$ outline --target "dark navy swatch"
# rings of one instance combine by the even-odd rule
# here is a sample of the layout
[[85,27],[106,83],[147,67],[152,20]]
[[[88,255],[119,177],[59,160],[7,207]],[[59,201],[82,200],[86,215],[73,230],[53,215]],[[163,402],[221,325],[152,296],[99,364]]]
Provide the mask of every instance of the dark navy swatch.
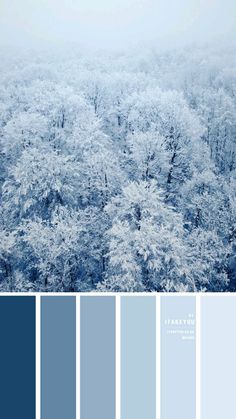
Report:
[[35,419],[35,297],[11,296],[2,296],[0,299],[0,418],[5,419]]

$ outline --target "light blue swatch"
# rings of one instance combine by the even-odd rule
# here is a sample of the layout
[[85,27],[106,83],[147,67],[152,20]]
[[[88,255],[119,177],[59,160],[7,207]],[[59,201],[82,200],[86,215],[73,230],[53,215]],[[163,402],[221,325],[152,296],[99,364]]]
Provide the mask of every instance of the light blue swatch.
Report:
[[76,301],[75,297],[67,296],[57,296],[53,297],[42,297],[41,300],[41,419],[76,419]]
[[201,419],[210,419],[208,418],[220,419],[224,418],[231,419],[236,419],[236,405],[235,400],[236,376],[236,296],[231,296],[227,297],[222,295],[220,296],[201,297]]
[[156,302],[155,297],[131,297],[121,297],[121,419],[156,419]]
[[195,419],[196,415],[196,352],[195,329],[195,297],[166,296],[168,297],[161,297],[161,419]]
[[115,419],[115,324],[115,297],[103,296],[105,297],[95,296],[85,296],[81,298],[80,308],[81,318],[80,328],[81,326],[80,365],[81,375],[80,386],[81,390],[80,401],[81,401],[80,414],[80,419]]

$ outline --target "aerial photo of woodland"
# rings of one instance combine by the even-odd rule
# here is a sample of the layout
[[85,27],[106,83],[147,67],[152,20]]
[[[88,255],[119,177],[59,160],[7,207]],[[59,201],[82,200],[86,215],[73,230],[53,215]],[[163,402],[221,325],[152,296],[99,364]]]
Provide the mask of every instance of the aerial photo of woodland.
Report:
[[12,52],[11,48],[1,47],[0,82],[0,292],[24,291],[82,292],[86,291],[133,292],[236,291],[236,46],[213,43],[162,49],[153,46],[137,47],[101,52],[87,51],[78,47],[68,48],[42,49],[32,54],[30,50]]

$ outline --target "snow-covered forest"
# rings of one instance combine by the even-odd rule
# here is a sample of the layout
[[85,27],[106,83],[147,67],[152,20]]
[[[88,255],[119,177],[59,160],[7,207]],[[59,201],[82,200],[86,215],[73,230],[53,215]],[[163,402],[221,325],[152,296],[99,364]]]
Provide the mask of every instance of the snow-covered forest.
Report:
[[0,291],[221,291],[236,291],[236,48],[196,47],[176,51],[158,52],[155,48],[135,49],[120,53],[87,54],[73,50],[22,54],[1,50],[0,95]]

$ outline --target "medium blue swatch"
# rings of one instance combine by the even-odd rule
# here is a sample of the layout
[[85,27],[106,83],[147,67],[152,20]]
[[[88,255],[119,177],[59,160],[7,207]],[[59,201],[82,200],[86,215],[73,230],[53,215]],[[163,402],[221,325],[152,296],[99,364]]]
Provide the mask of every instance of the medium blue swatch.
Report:
[[236,377],[236,364],[235,360],[236,354],[236,297],[232,295],[228,296],[218,296],[202,297],[201,300],[201,419],[207,419],[211,418],[218,419],[226,418],[229,419],[236,419],[235,389]]
[[196,355],[195,324],[195,297],[166,296],[168,297],[161,297],[161,419],[195,419],[196,415]]
[[46,297],[41,297],[41,419],[76,419],[76,301],[75,297],[67,296]]
[[13,296],[4,296],[0,298],[0,418],[5,419],[15,419],[17,418],[30,419],[35,419],[35,298],[30,296],[29,297]]
[[121,419],[156,419],[156,304],[155,297],[141,297],[131,296],[131,297],[121,297]]
[[81,373],[81,394],[80,398],[81,404],[81,419],[115,419],[115,297],[83,296],[80,304],[81,312],[81,343],[80,347],[81,361],[80,365]]

